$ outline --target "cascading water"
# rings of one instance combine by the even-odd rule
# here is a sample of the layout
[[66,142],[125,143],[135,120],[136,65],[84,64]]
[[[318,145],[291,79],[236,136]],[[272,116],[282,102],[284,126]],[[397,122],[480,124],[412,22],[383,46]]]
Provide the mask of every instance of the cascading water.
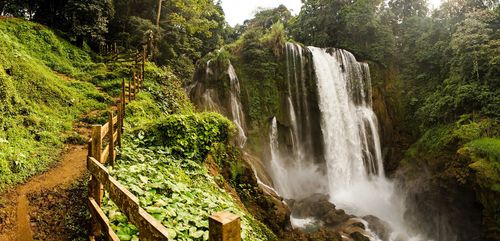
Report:
[[241,102],[239,98],[240,94],[240,87],[239,80],[233,67],[230,61],[227,71],[230,79],[230,89],[231,87],[230,96],[230,102],[232,119],[236,126],[238,130],[238,136],[237,143],[241,148],[245,145],[247,138],[245,132],[243,128],[244,124],[244,115],[242,106]]
[[[276,118],[272,119],[270,137],[271,161],[269,167],[277,193],[288,199],[300,199],[315,193],[325,193],[336,206],[358,216],[373,215],[389,223],[394,232],[388,240],[412,240],[403,220],[404,206],[401,198],[397,196],[393,183],[385,179],[377,119],[372,109],[371,84],[368,64],[358,62],[352,54],[344,50],[338,49],[327,50],[314,47],[303,48],[297,44],[287,43],[286,48],[287,52],[288,86],[287,105],[289,117],[289,129],[293,153],[288,155],[279,140],[280,132]],[[313,97],[307,95],[313,81],[316,89],[316,101],[311,101]],[[312,104],[317,104],[318,119],[314,114]],[[314,74],[307,71],[308,64],[313,66]],[[318,148],[318,143],[316,139],[320,139],[322,148]],[[314,131],[320,126],[320,136]]]
[[[231,119],[237,127],[238,135],[235,141],[238,146],[242,147],[245,145],[247,138],[245,132],[245,118],[242,105],[240,99],[240,84],[234,68],[229,60],[219,61],[209,61],[206,62],[206,68],[196,74],[194,82],[186,89],[194,103],[203,111],[216,111],[225,115]],[[231,90],[227,93],[224,87],[224,83],[228,81]],[[222,66],[227,66],[227,69],[221,72]]]
[[326,192],[326,186],[322,179],[314,178],[310,178],[323,175],[314,160],[315,153],[318,146],[317,139],[313,138],[313,132],[311,131],[311,119],[314,119],[311,115],[308,103],[310,100],[307,87],[310,79],[306,70],[307,63],[304,57],[305,50],[298,45],[287,43],[287,50],[288,88],[287,96],[285,101],[286,117],[289,126],[285,134],[290,143],[279,143],[279,131],[276,117],[272,119],[270,139],[271,159],[269,170],[278,193],[283,197],[287,199],[298,199],[307,197],[317,192]]

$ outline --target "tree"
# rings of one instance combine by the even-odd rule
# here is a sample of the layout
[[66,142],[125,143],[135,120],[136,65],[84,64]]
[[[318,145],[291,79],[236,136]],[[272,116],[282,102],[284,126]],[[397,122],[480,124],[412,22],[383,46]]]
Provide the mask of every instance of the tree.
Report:
[[452,64],[452,71],[455,75],[459,75],[462,82],[477,82],[485,84],[492,84],[499,88],[500,74],[498,65],[500,53],[500,41],[498,37],[498,25],[494,25],[500,21],[500,16],[489,10],[481,10],[471,14],[463,21],[459,25],[456,32],[453,35],[450,43],[450,47],[453,52],[453,56],[451,60]]
[[394,14],[398,22],[404,22],[409,18],[414,16],[425,17],[428,11],[427,0],[391,0],[387,3]]
[[88,1],[84,0],[31,0],[27,1],[23,0],[4,1],[0,3],[0,8],[2,15],[9,15],[36,21],[65,33],[70,40],[82,44],[85,40],[96,46],[105,41],[105,35],[108,29],[108,23],[114,12],[111,0]]
[[342,33],[341,16],[341,9],[348,4],[348,1],[342,0],[304,0],[299,16],[293,21],[292,29],[291,31],[294,39],[308,45],[314,45],[320,47],[329,47],[338,46],[339,41],[338,38]]

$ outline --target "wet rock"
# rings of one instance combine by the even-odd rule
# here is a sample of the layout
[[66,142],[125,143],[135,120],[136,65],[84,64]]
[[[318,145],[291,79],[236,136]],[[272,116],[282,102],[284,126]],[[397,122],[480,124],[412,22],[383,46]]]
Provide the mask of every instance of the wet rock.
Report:
[[334,227],[340,225],[348,220],[351,216],[346,214],[345,211],[340,209],[341,210],[330,210],[327,214],[323,216],[321,220],[323,221],[325,226]]
[[360,222],[356,222],[356,223],[351,224],[356,227],[358,227],[364,229],[366,228],[364,224]]
[[385,240],[389,240],[389,238],[392,232],[390,225],[386,222],[373,215],[369,215],[362,218],[368,222],[368,228],[374,232],[380,239]]
[[349,235],[354,241],[370,241],[370,239],[359,232],[354,232]]
[[292,212],[292,216],[296,218],[313,218],[317,220],[322,226],[329,228],[337,228],[346,226],[345,223],[354,216],[346,214],[344,210],[340,209],[336,209],[336,206],[330,202],[328,196],[323,194],[314,194],[307,198],[293,202]]
[[295,229],[291,231],[286,233],[283,237],[280,238],[280,240],[287,241],[344,241],[344,240],[340,233],[332,229],[326,228],[320,228],[320,229],[314,232],[312,232],[308,233],[298,229]]
[[292,215],[297,218],[314,217],[319,220],[326,214],[331,211],[335,211],[335,205],[329,202],[327,195],[323,194],[314,194],[302,200],[295,201],[293,206]]

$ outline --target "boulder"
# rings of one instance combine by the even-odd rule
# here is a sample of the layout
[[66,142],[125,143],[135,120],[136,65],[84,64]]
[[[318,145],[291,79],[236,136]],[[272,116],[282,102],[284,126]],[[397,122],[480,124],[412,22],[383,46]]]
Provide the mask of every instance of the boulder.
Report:
[[354,232],[349,235],[354,241],[370,241],[370,239],[359,232]]
[[331,227],[335,227],[340,225],[348,220],[351,216],[346,214],[344,210],[338,209],[340,210],[331,210],[326,213],[321,219],[323,222],[325,226]]
[[389,238],[392,232],[393,231],[388,223],[382,220],[377,217],[372,215],[370,215],[363,217],[363,219],[368,222],[368,228],[376,234],[380,239],[385,240],[389,240]]
[[314,194],[302,200],[294,201],[292,211],[292,216],[298,218],[302,218],[313,217],[319,220],[324,216],[331,211],[335,211],[335,205],[329,201],[328,196],[324,194]]

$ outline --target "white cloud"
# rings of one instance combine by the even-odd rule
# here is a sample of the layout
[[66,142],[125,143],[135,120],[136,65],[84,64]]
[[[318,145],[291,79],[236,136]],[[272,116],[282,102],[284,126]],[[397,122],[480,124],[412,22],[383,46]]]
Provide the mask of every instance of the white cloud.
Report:
[[[238,24],[242,24],[245,20],[253,18],[254,14],[258,11],[259,8],[273,8],[277,7],[281,4],[284,4],[287,8],[291,10],[293,14],[298,14],[302,5],[301,0],[222,0],[222,6],[224,10],[227,22],[232,26]],[[438,8],[441,4],[443,0],[428,0],[431,8],[432,9]]]
[[229,24],[233,26],[237,24],[242,24],[245,20],[253,18],[253,17],[259,8],[273,8],[277,7],[281,4],[285,5],[289,9],[291,10],[293,14],[299,14],[301,5],[302,5],[301,0],[222,0],[222,6],[226,15],[226,19]]

